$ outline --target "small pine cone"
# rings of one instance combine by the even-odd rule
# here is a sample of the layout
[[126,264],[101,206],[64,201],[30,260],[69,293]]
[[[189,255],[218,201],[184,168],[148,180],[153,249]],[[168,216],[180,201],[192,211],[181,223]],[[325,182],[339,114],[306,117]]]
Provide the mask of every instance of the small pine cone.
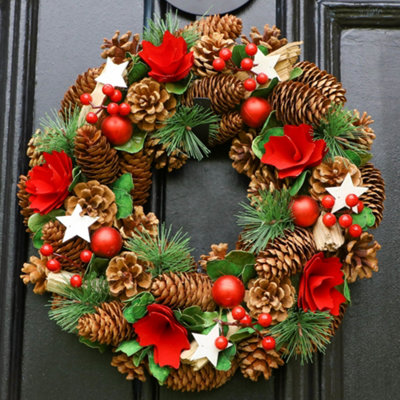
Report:
[[84,240],[78,237],[73,238],[65,242],[63,240],[66,228],[58,221],[54,220],[55,221],[50,221],[43,226],[42,231],[42,238],[46,244],[50,244],[53,248],[54,252],[63,256],[57,258],[64,270],[72,272],[82,272],[83,268],[80,259],[80,253],[84,250],[89,249],[89,244]]
[[310,195],[317,200],[321,200],[327,193],[326,188],[331,187],[340,186],[348,173],[351,175],[352,181],[355,186],[360,186],[363,182],[360,170],[352,163],[344,157],[336,156],[334,160],[324,161],[313,169],[311,177],[309,179],[310,187]]
[[[27,176],[23,175],[20,175],[18,184],[17,185],[18,189],[17,196],[19,200],[18,203],[20,207],[20,212],[21,214],[24,218],[24,223],[27,227],[29,217],[35,212],[30,208],[30,203],[29,199],[30,195],[26,190],[26,186]],[[28,228],[27,231],[31,231]]]
[[98,220],[89,227],[90,230],[95,230],[103,226],[112,226],[115,217],[117,213],[117,206],[115,202],[115,196],[111,189],[95,180],[91,180],[92,181],[78,183],[73,189],[74,195],[69,196],[64,203],[67,215],[71,215],[78,203],[82,208],[82,215],[88,215],[91,217],[98,217]]
[[371,116],[370,116],[365,112],[360,116],[358,109],[353,111],[354,116],[357,120],[352,124],[359,128],[357,136],[353,140],[355,144],[362,147],[369,151],[371,150],[374,139],[375,140],[376,136],[373,129],[370,126],[374,121]]
[[211,311],[215,309],[215,304],[213,301],[211,293],[212,283],[208,275],[201,273],[194,272],[177,274],[170,272],[170,273],[161,275],[154,279],[150,290],[158,303],[166,305],[171,308],[185,308],[196,305],[201,307],[202,311]]
[[259,191],[272,191],[276,190],[289,189],[290,185],[289,179],[279,179],[278,174],[278,170],[267,165],[261,164],[260,168],[257,169],[251,177],[251,181],[247,190],[249,199],[259,195]]
[[319,125],[321,119],[326,112],[330,104],[330,100],[324,96],[318,89],[313,88],[308,85],[301,82],[287,81],[277,83],[270,97],[270,101],[272,109],[276,110],[276,118],[285,124],[298,125],[303,123]]
[[385,183],[382,177],[380,170],[374,167],[372,163],[368,163],[360,168],[363,185],[368,187],[368,191],[363,194],[360,198],[363,202],[365,206],[371,209],[376,219],[375,223],[373,228],[376,228],[381,222],[383,218],[384,204],[384,200],[386,199],[385,188]]
[[242,81],[232,75],[219,74],[212,76],[208,76],[194,81],[192,84],[182,97],[181,100],[182,104],[191,107],[193,106],[193,99],[197,97],[207,97],[211,102],[212,109],[218,114],[223,114],[236,108],[236,107],[245,96],[245,90]]
[[245,36],[246,35],[241,35],[241,40],[243,44],[253,43],[257,45],[265,46],[268,50],[270,52],[274,51],[282,47],[288,43],[286,38],[279,39],[281,32],[279,28],[277,28],[274,24],[271,28],[268,23],[264,27],[263,35],[259,32],[258,28],[253,26],[250,32],[250,39]]
[[358,279],[371,278],[373,272],[378,272],[378,265],[377,252],[381,247],[379,243],[375,241],[373,235],[367,232],[363,232],[358,238],[352,238],[346,245],[347,254],[343,262],[343,270],[347,280],[349,283],[353,283]]
[[258,254],[255,267],[257,274],[261,277],[268,280],[276,278],[279,279],[289,275],[295,274],[301,271],[303,266],[316,252],[316,247],[312,233],[304,228],[296,227],[294,231],[286,230],[284,236],[278,237],[267,245],[266,249]]
[[218,132],[215,138],[211,138],[209,141],[210,146],[214,146],[218,144],[222,144],[228,141],[239,134],[242,130],[243,132],[244,122],[239,112],[235,111],[232,111],[222,115]]
[[346,312],[348,305],[349,304],[343,303],[340,305],[339,314],[339,315],[333,317],[330,329],[328,330],[332,337],[336,332],[341,324],[343,320],[345,312]]
[[261,340],[258,336],[254,335],[242,341],[238,344],[237,355],[239,363],[239,366],[244,377],[256,382],[262,375],[266,381],[271,377],[273,367],[276,369],[285,364],[281,357],[282,353],[275,350],[271,350],[267,351],[262,347]]
[[112,258],[109,263],[105,273],[109,284],[111,294],[124,300],[134,296],[140,292],[150,288],[152,280],[150,273],[146,272],[151,266],[151,264],[147,262],[138,259],[136,254],[132,252],[122,252],[122,253]]
[[345,95],[346,91],[343,87],[341,83],[337,81],[336,77],[328,73],[324,70],[320,70],[315,64],[307,61],[303,61],[294,65],[294,67],[298,67],[302,69],[303,73],[295,81],[301,82],[319,90],[322,94],[332,102],[338,104],[343,104],[347,101]]
[[222,17],[219,15],[211,15],[207,17],[194,22],[186,26],[184,29],[191,27],[194,27],[203,37],[204,35],[211,36],[215,32],[222,33],[225,39],[234,39],[238,38],[242,30],[242,23],[241,19],[233,15],[227,14]]
[[30,160],[29,161],[29,167],[32,168],[38,165],[40,165],[44,162],[44,158],[41,152],[38,151],[36,146],[37,140],[36,135],[40,133],[40,129],[36,129],[34,136],[31,137],[28,143],[26,153]]
[[140,81],[133,83],[129,88],[127,93],[126,100],[131,108],[131,112],[129,115],[130,120],[144,131],[153,131],[163,126],[164,121],[174,114],[176,106],[176,98],[166,90],[164,85],[151,78],[145,78]]
[[47,258],[39,258],[35,256],[31,256],[28,262],[24,263],[22,268],[20,277],[25,285],[31,283],[34,285],[33,292],[36,294],[41,294],[45,293],[46,289],[46,281],[48,270],[46,266]]
[[124,353],[118,353],[112,357],[111,365],[117,368],[120,373],[126,375],[126,380],[132,380],[137,379],[143,382],[147,381],[146,380],[145,367],[145,362],[142,362],[136,367],[133,362],[133,356],[129,357]]
[[215,32],[207,36],[202,36],[201,38],[192,49],[194,57],[193,72],[197,75],[201,77],[209,76],[218,74],[218,71],[215,70],[212,64],[213,64],[214,59],[219,57],[219,51],[223,48],[232,48],[234,44],[234,41],[230,39],[224,39],[223,33]]
[[119,152],[120,158],[120,170],[121,174],[127,173],[131,173],[133,179],[134,187],[131,193],[135,205],[141,205],[145,204],[149,196],[152,183],[152,179],[151,164],[152,160],[144,149],[138,152],[133,154],[121,151]]
[[102,184],[107,185],[115,181],[118,175],[119,169],[119,159],[116,150],[111,146],[106,137],[102,134],[101,130],[97,130],[95,126],[89,125],[84,125],[83,127],[78,129],[75,141],[74,153],[77,164],[81,167],[82,171],[87,178],[91,180],[97,180]]
[[259,158],[255,155],[252,149],[252,142],[257,134],[255,130],[251,130],[248,132],[241,132],[238,137],[233,140],[231,146],[229,153],[229,157],[233,160],[232,165],[235,170],[241,174],[245,174],[250,178],[261,165]]
[[91,314],[86,314],[79,318],[77,328],[79,336],[81,336],[91,341],[114,346],[118,346],[122,342],[131,338],[134,334],[132,325],[127,322],[123,315],[123,304],[118,301],[114,301],[107,303],[103,303],[99,306],[95,308],[96,312]]
[[218,260],[223,260],[225,257],[228,251],[228,243],[218,243],[220,244],[215,244],[211,245],[211,250],[208,255],[202,255],[200,256],[201,260],[200,259],[199,264],[203,271],[207,271],[207,264],[209,261]]
[[197,392],[215,389],[223,385],[233,376],[237,369],[238,365],[234,359],[231,369],[227,371],[216,370],[213,365],[209,363],[205,364],[201,369],[195,371],[191,365],[182,363],[177,370],[172,369],[165,382],[166,387],[175,391],[190,392]]
[[138,52],[138,48],[140,39],[140,35],[136,34],[132,36],[132,40],[130,40],[132,34],[131,30],[119,37],[121,31],[117,30],[112,38],[108,39],[104,38],[101,48],[105,50],[101,53],[101,57],[105,59],[109,57],[112,58],[113,62],[117,64],[121,64],[122,62],[126,61],[126,53],[136,54]]
[[257,318],[262,313],[267,313],[271,314],[272,320],[272,325],[284,321],[288,315],[288,311],[293,305],[295,301],[295,289],[293,286],[289,277],[284,277],[280,280],[275,278],[269,279],[259,278],[253,281],[249,285],[249,290],[246,297],[246,303],[252,317]]

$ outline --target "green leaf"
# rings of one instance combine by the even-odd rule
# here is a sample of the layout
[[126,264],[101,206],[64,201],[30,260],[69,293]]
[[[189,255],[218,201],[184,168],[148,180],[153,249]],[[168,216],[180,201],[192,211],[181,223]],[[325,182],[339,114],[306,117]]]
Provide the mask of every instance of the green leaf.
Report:
[[361,159],[359,155],[356,151],[350,150],[345,150],[346,157],[354,164],[358,167],[361,166]]
[[372,211],[369,207],[364,207],[364,208],[361,213],[357,214],[352,214],[353,222],[352,220],[353,224],[357,224],[361,226],[362,230],[368,227],[372,227],[375,223],[376,218],[375,217]]
[[289,192],[291,196],[294,196],[299,192],[303,185],[305,181],[307,175],[309,171],[307,170],[306,170],[302,172],[297,178],[290,189]]
[[85,275],[89,275],[93,273],[97,276],[102,276],[104,273],[108,265],[110,260],[106,258],[98,257],[94,255],[93,255],[86,269]]
[[361,166],[362,166],[370,160],[374,156],[370,153],[366,152],[363,152],[359,153],[359,154],[361,161]]
[[131,341],[126,341],[120,344],[116,351],[120,351],[124,353],[129,357],[136,353],[143,348],[136,340],[129,340]]
[[303,71],[300,67],[296,67],[290,71],[289,80],[292,80],[297,78],[302,75]]
[[170,372],[170,368],[168,367],[162,367],[155,363],[153,353],[149,353],[148,357],[149,363],[149,368],[151,373],[158,381],[160,385],[163,385]]
[[233,345],[219,353],[218,360],[216,367],[217,370],[228,371],[231,367],[231,362],[233,358],[236,353],[236,347],[237,346]]
[[244,327],[246,328],[242,328],[233,334],[229,337],[229,340],[234,343],[239,342],[251,336],[255,333],[254,329],[251,327]]
[[269,95],[277,84],[278,84],[279,80],[276,77],[272,79],[269,84],[268,87],[264,88],[257,89],[252,92],[251,97],[259,97],[267,99]]
[[42,228],[39,229],[39,230],[35,232],[32,239],[33,245],[36,249],[40,249],[44,243],[44,242],[42,239]]
[[199,306],[192,306],[182,310],[174,310],[174,314],[176,318],[180,323],[191,331],[200,332],[212,325],[216,325],[214,319],[218,317],[218,312],[203,312]]
[[232,55],[232,60],[236,66],[240,67],[240,66],[242,59],[248,57],[248,56],[245,50],[246,45],[237,45],[233,48]]
[[133,83],[138,81],[145,77],[150,69],[144,62],[140,61],[138,56],[136,55],[132,56],[131,54],[132,61],[133,59],[133,63],[132,67],[128,73],[128,86],[129,86]]
[[257,47],[264,55],[268,55],[269,51],[268,51],[267,47],[266,47],[262,45],[258,45]]
[[77,166],[73,168],[72,173],[72,177],[73,179],[68,189],[71,192],[77,183],[82,182],[80,181],[85,181],[84,176],[82,173],[81,168],[78,166]]
[[239,250],[235,250],[230,252],[226,255],[225,260],[237,265],[243,267],[247,264],[254,264],[255,262],[255,257],[252,253],[244,251]]
[[141,350],[134,354],[133,358],[133,362],[136,367],[138,367],[141,362],[152,349],[151,345],[146,347],[143,347]]
[[80,336],[79,338],[79,342],[84,344],[90,348],[96,349],[101,353],[103,354],[107,349],[108,346],[105,344],[101,344],[97,342],[93,342],[88,339],[84,337]]
[[173,94],[180,95],[181,95],[186,92],[191,82],[193,75],[190,73],[187,77],[179,81],[175,82],[169,82],[165,84],[165,87],[168,92]]
[[343,294],[346,299],[350,304],[351,302],[351,298],[350,291],[347,280],[345,277],[343,287]]
[[147,312],[147,305],[154,303],[155,300],[152,294],[148,292],[142,292],[133,298],[130,302],[129,306],[126,307],[123,312],[125,318],[129,323],[133,323],[143,317]]
[[256,274],[255,268],[254,267],[254,263],[250,264],[245,265],[242,271],[242,280],[245,285],[247,284],[249,280],[253,278]]
[[207,263],[207,273],[212,280],[215,280],[221,276],[226,275],[230,275],[239,276],[242,271],[242,267],[228,261],[224,260],[214,260]]
[[264,145],[269,142],[270,137],[275,136],[283,136],[284,132],[283,127],[274,127],[274,128],[267,129],[265,133],[262,133],[253,140],[252,145],[252,149],[255,155],[260,159],[261,159],[265,152],[265,150]]
[[115,199],[118,209],[117,214],[117,218],[125,218],[132,214],[133,208],[133,200],[130,194],[131,191],[134,187],[132,175],[129,173],[124,173],[112,186],[112,190],[115,195]]
[[143,149],[144,144],[147,133],[142,131],[137,131],[139,132],[134,132],[130,140],[126,143],[122,145],[116,146],[114,146],[115,149],[127,152],[128,153],[133,154],[138,152]]

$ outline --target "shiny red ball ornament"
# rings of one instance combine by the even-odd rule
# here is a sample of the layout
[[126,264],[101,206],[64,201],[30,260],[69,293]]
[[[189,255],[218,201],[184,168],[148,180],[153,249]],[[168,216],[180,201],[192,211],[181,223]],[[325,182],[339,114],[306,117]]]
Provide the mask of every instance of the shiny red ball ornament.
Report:
[[216,304],[226,308],[232,308],[239,305],[243,300],[245,292],[245,288],[242,281],[238,278],[232,275],[225,275],[218,278],[214,283],[212,289],[212,296]]
[[105,84],[102,89],[103,94],[104,94],[109,97],[113,95],[114,91],[114,86],[110,84]]
[[261,313],[258,317],[258,322],[262,327],[266,327],[270,326],[271,322],[272,322],[272,318],[271,314],[267,313]]
[[250,77],[243,82],[244,88],[248,91],[254,91],[256,87],[256,81]]
[[120,113],[119,112],[119,105],[117,103],[113,102],[112,102],[107,105],[107,110],[108,114],[112,115]]
[[215,339],[215,344],[216,348],[220,350],[224,350],[227,347],[228,343],[228,339],[224,336],[221,335]]
[[275,339],[271,336],[267,336],[262,339],[262,347],[267,351],[275,349],[276,343]]
[[330,209],[334,206],[335,202],[335,198],[331,195],[326,195],[322,198],[321,202],[322,206],[326,209]]
[[53,254],[53,247],[49,244],[43,244],[40,249],[40,253],[44,256],[47,257]]
[[98,121],[98,117],[96,113],[92,112],[89,112],[86,116],[86,122],[88,122],[90,124],[94,124]]
[[253,66],[253,60],[250,58],[243,58],[241,61],[241,68],[246,71],[250,71]]
[[103,133],[107,138],[113,145],[122,145],[129,141],[132,136],[133,132],[133,128],[131,123],[129,119],[125,117],[118,115],[111,115],[106,117],[101,125],[101,129]]
[[357,208],[357,212],[360,213],[363,211],[364,207],[364,203],[360,200],[359,200],[356,206]]
[[252,320],[250,316],[247,314],[239,321],[241,325],[246,326],[250,326],[252,324]]
[[350,235],[351,236],[355,238],[360,236],[362,232],[362,230],[361,226],[357,224],[354,224],[349,227],[348,231]]
[[80,258],[82,262],[87,263],[89,263],[92,257],[93,253],[89,250],[83,250],[80,254]]
[[61,266],[60,262],[56,259],[51,259],[47,261],[46,266],[49,270],[53,272],[57,272],[61,270]]
[[318,218],[320,214],[318,203],[314,199],[309,196],[303,195],[297,197],[293,200],[291,204],[292,214],[294,219],[294,223],[299,226],[303,227],[307,227],[311,226],[315,223]]
[[83,93],[80,97],[80,101],[82,105],[88,105],[90,104],[92,100],[92,96],[88,93]]
[[354,194],[351,194],[347,195],[345,200],[347,205],[350,207],[353,207],[357,205],[359,200],[358,196]]
[[129,114],[130,112],[130,107],[128,103],[122,103],[120,104],[119,105],[119,113],[121,116],[125,116]]
[[123,242],[120,232],[116,229],[111,227],[101,227],[92,234],[91,239],[91,247],[93,251],[96,255],[100,257],[111,258],[118,254],[122,248]]
[[82,277],[80,275],[76,274],[74,275],[72,275],[70,279],[70,283],[72,287],[78,288],[82,286]]
[[242,103],[241,112],[241,116],[244,122],[250,127],[257,128],[262,126],[268,117],[271,112],[271,107],[270,103],[266,100],[262,98],[256,97],[250,97]]
[[352,225],[353,219],[351,215],[349,214],[344,214],[340,216],[338,220],[340,226],[344,228],[347,228]]
[[256,44],[252,43],[248,43],[245,48],[245,50],[246,54],[250,56],[254,56],[257,52],[258,48],[257,48]]
[[325,226],[328,227],[332,227],[336,222],[336,216],[334,214],[330,213],[326,213],[323,217],[322,220]]
[[122,99],[122,94],[120,90],[116,89],[115,89],[110,97],[110,100],[117,103],[121,101]]
[[236,320],[240,320],[246,315],[246,311],[245,310],[242,306],[237,306],[233,308],[231,314],[232,312],[232,317]]
[[219,55],[219,56],[222,60],[227,61],[232,57],[232,51],[228,48],[224,48],[220,50]]
[[261,72],[257,76],[257,81],[260,85],[265,84],[268,80],[269,79],[267,75],[266,74]]
[[217,71],[222,71],[225,67],[225,61],[221,58],[217,58],[215,59],[214,59],[212,64],[214,69]]

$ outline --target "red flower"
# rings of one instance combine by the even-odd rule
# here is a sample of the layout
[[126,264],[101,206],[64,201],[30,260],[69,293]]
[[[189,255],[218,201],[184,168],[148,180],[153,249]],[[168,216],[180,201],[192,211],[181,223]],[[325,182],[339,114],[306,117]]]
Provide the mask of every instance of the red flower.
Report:
[[183,37],[176,37],[166,30],[163,37],[163,40],[160,46],[154,46],[151,42],[143,40],[142,44],[143,50],[137,54],[150,66],[151,70],[148,74],[159,82],[173,82],[178,81],[184,78],[188,75],[193,64],[194,57],[192,52],[187,53],[187,45]]
[[41,214],[46,214],[52,210],[60,207],[69,193],[68,188],[72,181],[72,162],[70,157],[63,151],[59,152],[54,151],[51,153],[43,153],[46,162],[39,166],[35,166],[28,174],[28,179],[26,185],[26,191],[32,195],[29,196],[30,208]]
[[309,125],[303,124],[299,126],[287,125],[284,126],[284,136],[272,136],[266,144],[264,144],[265,152],[261,160],[263,163],[275,166],[279,171],[279,178],[294,177],[298,176],[305,168],[315,166],[321,163],[326,151],[326,142],[322,139],[314,141],[312,136],[313,128]]
[[316,254],[306,263],[300,282],[298,294],[298,306],[305,311],[309,310],[313,312],[317,310],[324,311],[328,311],[335,316],[339,315],[339,310],[340,304],[346,301],[345,297],[334,287],[344,282],[343,276],[343,272],[341,271],[342,265],[338,257],[325,258],[323,252]]
[[161,366],[170,366],[177,369],[180,363],[180,355],[182,351],[190,348],[190,344],[187,335],[187,330],[176,320],[172,311],[169,307],[157,304],[152,304],[147,306],[148,314],[132,325],[138,337],[138,341],[141,346],[145,346],[154,345],[154,361]]

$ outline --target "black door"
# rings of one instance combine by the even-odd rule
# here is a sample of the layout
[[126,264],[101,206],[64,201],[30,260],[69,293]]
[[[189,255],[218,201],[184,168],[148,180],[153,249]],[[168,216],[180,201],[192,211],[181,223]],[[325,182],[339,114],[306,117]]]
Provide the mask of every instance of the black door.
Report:
[[[400,6],[399,1],[251,0],[234,12],[243,19],[245,33],[252,25],[277,24],[289,40],[305,40],[303,58],[312,61],[340,78],[347,89],[348,107],[367,111],[375,118],[374,164],[383,171],[387,186],[386,219],[376,233],[376,238],[384,246],[380,253],[380,272],[371,280],[355,283],[352,287],[353,303],[325,356],[317,356],[313,364],[302,367],[295,361],[281,369],[267,382],[252,383],[237,376],[225,386],[211,393],[185,394],[159,389],[151,380],[144,385],[128,382],[110,364],[111,354],[101,354],[78,343],[75,337],[62,332],[47,316],[46,299],[25,289],[18,278],[20,267],[31,251],[17,208],[15,185],[19,174],[26,171],[25,146],[40,117],[53,108],[57,109],[64,92],[80,72],[101,63],[99,46],[104,36],[110,37],[115,30],[141,32],[145,18],[154,11],[162,15],[169,7],[164,1],[116,0],[109,1],[17,0],[1,0],[0,77],[1,168],[0,181],[1,225],[0,306],[0,399],[98,399],[308,399],[394,399],[399,397],[398,371],[400,365],[398,304],[400,279],[398,235],[400,222],[397,202],[400,194],[398,180],[400,146],[398,132],[400,41]],[[211,243],[235,242],[239,230],[233,217],[245,196],[247,181],[231,168],[225,148],[200,163],[191,162],[183,169],[167,176],[161,173],[156,175],[151,205],[161,218],[190,233],[196,256],[207,252]],[[180,12],[182,24],[196,16]],[[215,6],[229,5],[230,0],[219,0]]]

